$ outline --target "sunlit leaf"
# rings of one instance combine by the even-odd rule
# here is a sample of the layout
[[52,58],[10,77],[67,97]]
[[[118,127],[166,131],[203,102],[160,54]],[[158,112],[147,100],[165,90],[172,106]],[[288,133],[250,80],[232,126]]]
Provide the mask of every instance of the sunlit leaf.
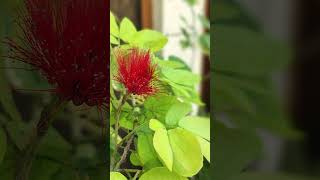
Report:
[[167,135],[167,130],[163,129],[157,129],[155,133],[153,139],[153,145],[157,153],[162,161],[170,171],[172,171],[173,161],[173,154],[169,140],[168,133]]
[[127,178],[125,176],[118,172],[110,172],[110,180],[127,180]]
[[140,178],[140,180],[187,180],[187,178],[180,176],[177,174],[173,172],[171,172],[167,169],[163,167],[157,167],[159,168],[154,168],[150,170],[143,174]]

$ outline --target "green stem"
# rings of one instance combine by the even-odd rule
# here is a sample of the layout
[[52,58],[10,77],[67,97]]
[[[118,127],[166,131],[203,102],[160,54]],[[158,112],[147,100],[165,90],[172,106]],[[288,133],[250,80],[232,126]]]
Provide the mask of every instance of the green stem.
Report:
[[140,169],[119,169],[119,171],[129,172],[130,173],[134,173],[142,170]]
[[143,128],[146,123],[147,123],[149,122],[145,122],[143,123],[137,127],[135,128],[124,137],[122,139],[117,145],[117,149],[118,147],[122,147],[121,146],[125,141],[129,140],[131,136],[135,134],[139,129]]
[[22,154],[22,158],[17,167],[16,180],[28,180],[34,157],[36,153],[37,148],[39,145],[42,139],[47,133],[52,123],[54,114],[56,114],[66,102],[58,98],[54,98],[49,105],[45,107],[41,113],[41,116],[39,121],[38,122],[34,132],[32,135],[29,143],[23,151]]
[[141,174],[141,169],[139,172],[138,170],[132,180],[136,180],[139,176],[140,172]]
[[117,109],[116,108],[115,119],[115,132],[114,130],[115,135],[114,137],[115,149],[113,154],[111,158],[112,158],[111,163],[111,169],[113,170],[116,164],[115,159],[116,154],[118,149],[117,142],[117,140],[119,132],[119,125],[120,117],[123,105],[124,105],[128,98],[128,94],[125,94],[122,99]]

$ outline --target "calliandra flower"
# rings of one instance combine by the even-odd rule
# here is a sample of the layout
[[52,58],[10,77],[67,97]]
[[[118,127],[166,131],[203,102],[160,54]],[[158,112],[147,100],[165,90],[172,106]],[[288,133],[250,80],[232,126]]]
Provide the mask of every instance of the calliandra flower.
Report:
[[40,71],[54,88],[54,92],[64,100],[71,101],[76,105],[80,105],[84,103],[90,106],[109,105],[109,64],[108,41],[108,17],[108,0],[24,0],[25,7],[18,17],[18,24],[22,31],[22,35],[18,38],[22,41],[18,43],[15,41],[8,39],[6,43],[11,47],[10,59],[21,61],[34,67]]
[[145,96],[152,95],[158,92],[157,82],[158,82],[156,70],[158,65],[152,64],[151,59],[151,55],[149,51],[143,50],[136,48],[134,48],[127,51],[121,50],[117,50],[116,56],[118,67],[118,71],[116,77],[115,75],[115,80],[123,84],[127,90],[128,93],[132,94]]

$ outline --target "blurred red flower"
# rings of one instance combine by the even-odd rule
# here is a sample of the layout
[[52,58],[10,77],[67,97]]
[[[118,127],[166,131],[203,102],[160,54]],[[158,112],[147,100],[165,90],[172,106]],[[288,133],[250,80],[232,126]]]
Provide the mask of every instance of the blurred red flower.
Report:
[[80,105],[84,103],[90,106],[98,105],[109,104],[109,70],[108,35],[109,25],[107,24],[109,16],[107,7],[109,2],[106,0],[24,0],[26,8],[19,14],[18,23],[22,31],[21,40],[21,44],[9,39],[7,42],[11,48],[9,59],[18,60],[36,67],[47,79],[54,87],[54,92],[67,101],[71,100],[76,105]]
[[116,56],[118,67],[118,73],[115,78],[115,80],[123,84],[127,90],[127,92],[132,94],[145,96],[152,95],[158,92],[157,81],[158,81],[157,76],[156,70],[157,66],[156,64],[152,64],[151,59],[151,55],[149,51],[142,50],[137,48],[133,48],[127,52],[122,50],[117,50]]

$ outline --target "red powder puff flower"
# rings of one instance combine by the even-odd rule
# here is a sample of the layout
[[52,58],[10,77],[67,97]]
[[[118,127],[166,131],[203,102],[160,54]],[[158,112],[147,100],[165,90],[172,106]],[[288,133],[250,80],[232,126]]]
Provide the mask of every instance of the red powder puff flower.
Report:
[[80,105],[84,103],[90,106],[109,104],[109,78],[108,41],[108,23],[107,0],[24,0],[26,9],[23,10],[18,19],[18,24],[22,30],[21,43],[18,43],[12,40],[7,40],[12,52],[8,57],[32,65],[41,72],[54,87],[54,92],[67,101],[71,100],[76,105]]
[[156,74],[156,64],[152,64],[151,60],[151,56],[149,51],[141,50],[135,48],[125,52],[121,50],[117,51],[116,57],[118,66],[118,73],[115,78],[115,80],[123,84],[127,90],[127,92],[132,94],[145,96],[154,94],[158,91],[157,82],[158,80]]

